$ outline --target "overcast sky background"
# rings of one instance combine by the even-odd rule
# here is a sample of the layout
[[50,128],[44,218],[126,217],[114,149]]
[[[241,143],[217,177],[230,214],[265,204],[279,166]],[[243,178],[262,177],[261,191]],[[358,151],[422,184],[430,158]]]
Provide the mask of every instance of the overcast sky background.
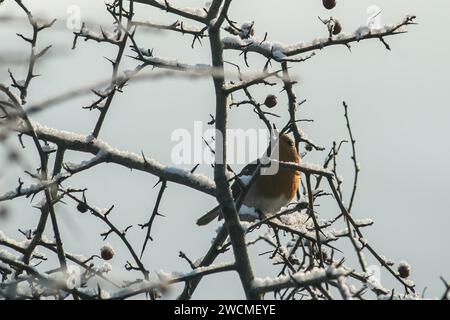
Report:
[[[303,124],[302,129],[315,141],[329,148],[333,141],[347,138],[341,101],[348,101],[361,169],[360,182],[353,212],[357,217],[374,219],[376,225],[364,231],[368,239],[378,251],[395,261],[406,260],[412,265],[412,276],[420,293],[427,286],[426,297],[439,296],[444,290],[438,276],[450,276],[450,252],[449,248],[450,206],[449,188],[450,168],[449,120],[450,44],[447,21],[450,3],[444,0],[425,1],[415,0],[341,0],[332,14],[340,19],[345,32],[352,32],[367,21],[366,9],[373,4],[382,8],[382,22],[388,24],[398,22],[408,13],[417,14],[419,26],[409,26],[407,34],[386,38],[393,50],[389,53],[378,39],[352,44],[352,54],[344,46],[327,48],[305,63],[293,65],[292,73],[301,83],[295,88],[299,99],[308,99],[298,112],[300,118],[314,118],[314,123]],[[137,152],[143,151],[148,156],[170,165],[171,134],[177,127],[192,130],[194,121],[209,121],[209,113],[214,113],[214,96],[210,79],[195,80],[172,79],[155,82],[137,83],[126,87],[124,93],[116,96],[101,133],[101,138],[119,148]],[[75,3],[81,10],[82,18],[94,27],[111,25],[111,18],[105,13],[103,1],[42,0],[25,2],[36,15],[59,19],[55,27],[42,33],[41,46],[52,44],[52,55],[39,64],[36,71],[43,75],[32,82],[29,98],[30,103],[109,77],[111,69],[104,56],[113,57],[115,50],[111,45],[80,41],[76,50],[71,51],[72,33],[66,28],[67,8]],[[195,224],[196,217],[214,205],[215,199],[170,183],[160,210],[167,218],[158,218],[154,227],[154,242],[150,243],[144,260],[150,270],[187,271],[190,267],[177,256],[182,249],[192,260],[202,256],[208,249],[218,223],[200,229]],[[135,225],[128,235],[140,248],[144,235],[136,224],[145,222],[152,209],[158,190],[151,188],[157,180],[152,176],[113,165],[102,165],[73,177],[65,186],[89,187],[88,198],[97,207],[116,206],[112,217],[120,226]],[[267,30],[269,39],[291,44],[326,36],[326,30],[316,16],[330,17],[319,0],[296,1],[234,0],[229,15],[238,22],[255,20],[256,34],[262,37]],[[102,244],[99,234],[106,227],[92,216],[80,214],[73,205],[58,207],[65,247],[69,251],[89,255],[97,253]],[[211,63],[207,40],[191,49],[191,37],[168,33],[142,32],[137,39],[142,47],[155,48],[154,55],[177,59],[192,63]],[[97,112],[82,110],[94,97],[85,96],[54,107],[36,116],[37,121],[55,128],[89,134],[97,118]],[[231,273],[204,278],[194,298],[239,298],[243,295],[237,275]],[[30,208],[28,198],[6,203],[13,213],[7,221],[0,221],[0,230],[20,240],[17,228],[35,228],[39,211]],[[26,57],[29,49],[14,33],[30,34],[29,26],[21,22],[0,22],[0,57]],[[26,167],[6,162],[6,150],[0,146],[0,193],[12,190]],[[248,107],[241,107],[230,112],[230,128],[258,128],[262,125]],[[139,4],[137,19],[159,23],[176,21],[176,17]],[[261,101],[269,93],[277,94],[280,104],[277,110],[282,117],[279,126],[288,119],[285,96],[278,88],[260,87],[252,91]],[[135,276],[122,271],[127,256],[122,254],[125,249],[112,235],[108,240],[120,253],[113,261],[115,278]],[[348,145],[340,158],[339,167],[349,193],[353,174]],[[253,251],[257,276],[274,275],[265,257],[257,257],[258,250]],[[12,13],[22,16],[10,0],[0,8],[0,15]],[[318,211],[331,217],[338,214],[338,208],[329,203]],[[248,55],[252,70],[258,70],[264,62],[255,55]],[[322,163],[326,152],[309,154],[306,161]],[[8,84],[7,65],[0,64],[0,81]],[[243,63],[237,52],[226,52],[226,60]],[[177,4],[201,7],[205,1],[176,1]],[[69,152],[66,160],[74,162],[88,158]],[[382,282],[387,288],[393,284],[389,275],[383,273]],[[35,169],[39,164],[32,152],[27,161]],[[126,57],[123,68],[132,68],[136,63]],[[16,65],[11,68],[17,75],[24,74],[24,68]],[[19,148],[17,138],[8,139],[8,146]],[[212,177],[212,170],[205,165],[198,170]],[[231,261],[229,254],[219,261]],[[34,150],[28,140],[28,150]]]

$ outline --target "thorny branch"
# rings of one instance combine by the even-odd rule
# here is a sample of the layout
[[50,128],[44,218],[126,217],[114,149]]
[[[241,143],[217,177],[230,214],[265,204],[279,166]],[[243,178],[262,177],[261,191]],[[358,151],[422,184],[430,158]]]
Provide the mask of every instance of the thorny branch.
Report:
[[[213,0],[207,7],[194,9],[176,6],[167,0],[110,1],[105,7],[113,20],[113,33],[100,28],[100,33],[92,31],[85,23],[74,35],[73,49],[80,39],[111,45],[117,50],[115,56],[108,60],[112,66],[112,74],[107,81],[69,91],[36,104],[29,95],[29,87],[35,76],[36,61],[44,57],[50,46],[38,51],[38,33],[51,27],[55,21],[40,23],[20,0],[14,1],[26,15],[33,32],[31,37],[17,35],[32,46],[25,81],[18,80],[13,72],[9,72],[13,88],[18,89],[19,98],[5,85],[0,83],[0,91],[7,97],[0,100],[0,137],[12,132],[18,133],[23,146],[22,136],[31,137],[40,160],[40,168],[35,172],[26,172],[38,182],[26,186],[22,180],[7,193],[0,196],[0,202],[43,194],[44,199],[36,208],[41,212],[35,230],[21,231],[27,241],[17,242],[0,231],[0,246],[20,254],[19,259],[6,250],[0,249],[0,271],[3,281],[0,285],[0,295],[9,298],[33,298],[37,295],[52,295],[63,300],[70,295],[75,299],[123,299],[144,294],[157,299],[171,283],[185,283],[179,299],[190,299],[202,278],[212,274],[231,271],[238,273],[246,298],[259,300],[272,291],[274,299],[334,299],[336,293],[344,299],[362,299],[368,287],[378,297],[413,297],[414,285],[404,273],[395,271],[392,262],[375,251],[364,237],[361,228],[373,225],[371,220],[354,218],[351,214],[356,195],[360,168],[356,156],[356,142],[350,123],[347,104],[343,102],[355,173],[348,206],[344,205],[342,185],[338,177],[336,163],[342,144],[334,144],[323,165],[277,162],[280,167],[301,172],[306,179],[302,200],[299,193],[297,202],[273,215],[250,218],[239,213],[243,198],[234,199],[231,192],[229,174],[231,169],[225,152],[215,152],[214,181],[204,175],[185,170],[164,165],[144,155],[116,149],[98,137],[116,97],[132,81],[177,77],[212,77],[215,96],[215,113],[211,121],[223,139],[216,138],[216,149],[227,150],[227,115],[240,109],[231,106],[249,105],[270,132],[275,128],[270,119],[281,116],[262,108],[273,107],[259,101],[249,90],[254,85],[279,86],[286,93],[289,118],[284,128],[293,133],[299,154],[303,145],[308,152],[325,150],[310,140],[302,130],[298,116],[299,108],[306,100],[298,101],[295,89],[297,82],[291,75],[290,64],[307,62],[316,52],[330,46],[343,45],[349,48],[351,43],[377,38],[390,50],[385,38],[406,32],[404,28],[414,23],[415,16],[407,16],[397,24],[377,29],[362,27],[349,34],[335,34],[329,28],[327,37],[290,45],[269,41],[267,31],[262,39],[256,37],[255,22],[240,25],[229,18],[230,0]],[[215,197],[221,209],[224,220],[204,257],[194,261],[180,251],[180,257],[188,262],[192,270],[187,273],[157,274],[156,281],[148,270],[144,253],[149,240],[153,240],[152,229],[160,212],[160,206],[169,181]],[[93,206],[86,200],[87,188],[73,189],[62,185],[72,177],[104,163],[112,163],[156,176],[161,184],[149,220],[140,226],[146,235],[139,254],[127,235],[132,225],[120,229],[109,217],[113,207],[104,211]],[[118,284],[107,277],[108,265],[105,270],[95,264],[96,259],[109,260],[115,253],[111,251],[85,258],[65,251],[57,218],[56,204],[75,205],[79,212],[89,212],[109,228],[100,235],[105,239],[115,234],[126,248],[134,263],[128,261],[124,267],[127,271],[139,271],[144,277]],[[141,48],[136,34],[144,27],[193,36],[192,46],[207,37],[211,53],[211,63],[194,65],[156,56],[154,49]],[[99,114],[90,136],[49,128],[31,119],[31,115],[50,107],[91,92],[97,97],[84,109],[98,110]],[[250,70],[248,53],[260,54],[267,61],[262,69],[247,77],[239,64],[228,62],[238,73],[238,81],[228,80],[230,74],[223,58],[225,49],[238,51],[244,58],[245,67]],[[280,267],[278,277],[266,279],[256,278],[249,250],[260,241],[271,249],[260,254],[268,256],[276,268]],[[363,250],[367,252],[405,288],[405,295],[396,294],[379,284],[367,270]],[[159,9],[177,17],[175,22],[163,24],[150,21],[133,21],[135,11],[143,8]],[[83,268],[83,288],[73,288],[51,276],[60,271],[69,280],[67,260]],[[349,238],[358,257],[361,271],[344,264],[345,256],[339,249],[339,239]],[[317,210],[321,198],[333,196],[340,211],[334,219],[324,220]],[[66,151],[93,154],[91,159],[78,164],[64,163]],[[58,258],[59,268],[45,271],[46,257],[37,248],[44,248]],[[235,257],[232,263],[214,265],[214,261],[231,248]],[[38,281],[43,290],[25,293],[19,283]],[[107,294],[103,289],[94,290],[93,279],[100,279],[113,286],[113,292]],[[54,242],[45,238],[48,216],[51,220]],[[138,63],[132,70],[122,70],[122,63],[127,58]],[[142,70],[148,66],[162,70],[142,74]],[[49,166],[50,155],[56,151],[52,172]],[[345,221],[346,229],[336,229],[339,221]],[[244,93],[244,100],[235,100],[234,95]],[[448,298],[449,286],[447,282],[444,298]],[[230,33],[225,37],[221,36],[223,31]],[[322,187],[322,180],[328,184]]]

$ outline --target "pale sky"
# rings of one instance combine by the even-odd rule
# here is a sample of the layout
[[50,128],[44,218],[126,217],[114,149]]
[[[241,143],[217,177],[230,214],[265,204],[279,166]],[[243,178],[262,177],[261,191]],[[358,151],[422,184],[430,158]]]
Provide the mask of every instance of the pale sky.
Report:
[[[374,3],[382,9],[382,24],[397,23],[407,14],[417,14],[419,25],[408,27],[409,33],[386,38],[393,51],[387,51],[379,40],[372,40],[353,44],[351,54],[345,46],[326,48],[309,61],[293,66],[292,72],[299,80],[296,92],[300,100],[308,99],[298,112],[300,118],[313,118],[315,123],[302,123],[302,129],[315,141],[329,148],[333,141],[347,138],[341,102],[347,100],[361,168],[360,181],[353,213],[359,218],[373,218],[375,225],[364,230],[366,237],[377,250],[394,261],[407,260],[412,266],[412,277],[419,293],[427,286],[426,297],[437,297],[444,292],[439,276],[449,277],[450,256],[448,231],[450,227],[450,202],[448,181],[450,177],[450,147],[448,143],[450,111],[446,104],[450,101],[449,81],[450,51],[447,21],[450,4],[444,0],[425,1],[415,0],[341,0],[332,14],[339,18],[345,32],[352,32],[367,20],[366,9]],[[171,133],[178,128],[193,129],[194,121],[209,121],[209,114],[214,112],[214,98],[211,80],[168,79],[157,82],[138,83],[125,88],[125,93],[116,96],[100,136],[116,147],[136,152],[144,151],[146,155],[170,165]],[[39,65],[38,72],[43,75],[31,84],[30,101],[37,102],[61,92],[109,77],[111,65],[102,57],[114,55],[110,45],[80,41],[76,50],[71,51],[72,33],[66,28],[67,10],[72,4],[80,7],[82,18],[94,26],[111,22],[104,9],[103,1],[42,0],[24,2],[39,15],[59,19],[54,28],[42,34],[42,46],[51,43],[54,55]],[[194,260],[207,251],[218,223],[201,229],[195,225],[196,218],[216,204],[214,199],[170,182],[160,210],[167,218],[158,218],[154,226],[154,242],[150,243],[144,260],[151,271],[189,271],[189,266],[177,256],[181,249]],[[157,180],[152,176],[112,165],[101,165],[70,180],[65,186],[88,187],[88,199],[98,207],[116,206],[112,218],[122,226],[135,225],[128,235],[140,247],[144,235],[136,224],[145,222],[152,209],[158,190],[151,188]],[[236,21],[255,21],[256,33],[262,37],[267,30],[269,40],[293,43],[326,36],[326,31],[316,16],[327,18],[330,14],[318,0],[299,1],[237,0],[232,3],[230,16]],[[99,235],[106,227],[94,217],[78,213],[73,206],[58,206],[66,250],[87,255],[97,254],[103,243]],[[210,63],[207,40],[191,49],[192,37],[144,31],[138,38],[141,47],[155,48],[154,55],[195,63]],[[86,96],[57,106],[36,116],[37,121],[56,128],[90,134],[98,114],[80,109],[93,100],[92,96]],[[193,298],[242,298],[243,294],[237,274],[205,277]],[[17,228],[34,228],[38,217],[37,210],[29,208],[27,199],[6,203],[14,213],[7,223],[0,221],[0,230],[20,240]],[[29,33],[29,26],[18,22],[0,25],[0,56],[26,56],[28,48],[15,36],[16,32]],[[5,163],[5,149],[0,147],[0,194],[12,190],[19,176],[25,179],[24,168]],[[230,112],[230,128],[263,127],[249,108],[241,107]],[[108,240],[120,254],[112,261],[114,278],[121,279],[135,276],[123,271],[125,247],[112,236]],[[139,6],[138,19],[159,23],[176,21],[175,17],[151,8]],[[348,145],[340,157],[339,168],[345,182],[344,191],[349,194],[353,174]],[[266,258],[257,257],[258,250],[252,250],[257,277],[275,275]],[[252,90],[260,100],[269,93],[278,94],[280,106],[286,106],[285,94],[263,86]],[[318,212],[331,216],[338,214],[336,207],[326,203]],[[322,164],[326,152],[309,154],[307,161]],[[264,62],[255,55],[249,55],[249,61],[254,71]],[[236,52],[226,52],[226,60],[244,63]],[[8,83],[7,66],[0,64],[0,81]],[[389,288],[394,283],[388,273],[382,273],[382,283]],[[202,6],[203,1],[175,1],[187,6]],[[67,161],[75,162],[85,159],[69,151]],[[286,110],[280,108],[280,126],[288,119]],[[13,8],[10,1],[0,10],[0,16]],[[198,170],[212,177],[209,166],[201,166]],[[32,168],[39,166],[34,153],[29,159]],[[132,59],[125,59],[124,69],[136,65]],[[24,69],[13,65],[13,71],[20,74]],[[18,147],[17,139],[10,139],[8,144]],[[230,261],[232,257],[227,255],[218,261]]]

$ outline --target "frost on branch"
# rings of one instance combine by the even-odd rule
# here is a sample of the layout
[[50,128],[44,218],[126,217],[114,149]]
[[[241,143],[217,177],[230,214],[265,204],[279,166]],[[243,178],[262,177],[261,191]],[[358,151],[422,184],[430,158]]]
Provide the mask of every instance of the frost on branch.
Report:
[[[15,134],[22,153],[33,156],[33,168],[25,172],[32,182],[17,178],[0,197],[0,202],[15,201],[20,197],[37,198],[29,207],[40,217],[37,225],[18,226],[17,240],[0,229],[0,297],[10,299],[29,299],[48,297],[59,299],[123,299],[135,297],[157,299],[175,292],[179,282],[183,287],[176,295],[181,299],[194,298],[198,284],[212,274],[238,272],[244,295],[250,299],[274,298],[279,299],[410,299],[417,298],[409,264],[402,262],[398,265],[378,252],[376,246],[363,232],[375,222],[367,217],[374,209],[360,204],[356,213],[353,205],[358,186],[359,165],[347,104],[343,103],[348,136],[322,142],[328,149],[312,141],[304,131],[303,123],[314,119],[303,119],[301,105],[307,101],[297,96],[297,76],[292,66],[313,59],[315,52],[334,45],[343,45],[350,49],[350,44],[375,39],[390,49],[385,38],[404,33],[416,17],[408,16],[398,23],[381,27],[365,26],[345,31],[335,17],[323,22],[327,28],[322,36],[309,41],[284,44],[275,40],[249,15],[246,21],[234,21],[229,8],[240,5],[235,1],[209,1],[195,8],[180,6],[169,0],[107,1],[106,9],[111,19],[110,25],[84,24],[72,35],[74,54],[84,49],[82,39],[110,51],[106,61],[111,69],[105,80],[94,85],[82,86],[57,95],[51,91],[44,103],[36,103],[37,97],[29,96],[29,87],[38,81],[35,66],[50,48],[41,45],[40,32],[51,27],[52,23],[40,25],[22,1],[15,0],[16,7],[27,15],[33,38],[19,34],[30,55],[25,75],[10,69],[8,83],[0,84],[0,142]],[[294,200],[278,212],[264,213],[243,203],[243,199],[233,198],[228,186],[236,180],[236,168],[228,163],[217,163],[208,172],[200,172],[196,163],[188,170],[159,162],[158,155],[115,148],[115,141],[104,141],[103,129],[112,109],[124,106],[115,97],[134,99],[127,90],[134,80],[142,79],[147,87],[163,77],[173,79],[209,78],[213,97],[210,115],[204,115],[219,132],[226,133],[228,112],[240,112],[245,105],[254,112],[254,118],[272,132],[276,131],[275,117],[284,124],[281,132],[293,135],[296,150],[306,159],[299,164],[267,159],[284,170],[298,171],[301,176],[301,184]],[[185,266],[174,272],[151,272],[160,261],[150,246],[161,246],[153,226],[168,223],[165,215],[188,214],[175,195],[166,192],[174,183],[215,198],[220,217],[217,230],[205,242],[209,247],[201,257],[191,258],[188,252],[176,252]],[[158,178],[158,183],[150,191],[155,196],[145,220],[137,224],[133,218],[125,219],[114,205],[115,198],[104,209],[97,207],[97,194],[89,189],[94,167],[103,166],[106,162]],[[152,41],[144,42],[143,28],[157,29],[162,32],[188,36],[212,59],[190,63],[175,50],[167,57],[161,56],[159,48],[147,47]],[[72,119],[94,124],[84,134],[50,127],[32,118],[46,108],[58,106],[69,99],[82,98],[89,102],[79,106],[86,118]],[[63,242],[65,229],[59,226],[62,206],[76,213],[72,218],[94,225],[93,219],[102,225],[89,236],[102,238],[105,243],[77,253],[68,252],[71,244]],[[341,148],[351,147],[354,176],[341,178],[339,165]],[[386,288],[368,261],[373,261],[385,277],[393,277],[396,287]],[[262,67],[250,67],[249,52],[261,56],[265,62]],[[240,178],[246,193],[262,166],[253,175]],[[167,22],[152,21],[152,11],[166,12]],[[179,205],[176,212],[164,212],[166,200]],[[272,267],[255,269],[255,255]],[[140,143],[143,149],[159,136],[146,136]],[[253,86],[271,89],[260,96],[254,95]],[[322,157],[324,161],[310,163],[309,152]],[[83,160],[69,161],[68,154],[82,155]],[[332,10],[336,5],[336,1],[326,1],[325,8]],[[136,20],[142,16],[138,10],[149,11],[145,21]],[[196,232],[193,212],[191,230],[187,225],[185,232]],[[172,115],[181,117],[190,110],[178,110]],[[233,262],[221,263],[228,251]],[[167,94],[178,95],[178,88],[174,85]],[[231,61],[223,61],[225,51],[232,56]],[[159,121],[156,112],[149,121]],[[257,274],[254,270],[266,270],[267,274]],[[185,109],[196,107],[195,102]],[[105,241],[114,241],[114,247]],[[76,180],[78,185],[69,187]]]

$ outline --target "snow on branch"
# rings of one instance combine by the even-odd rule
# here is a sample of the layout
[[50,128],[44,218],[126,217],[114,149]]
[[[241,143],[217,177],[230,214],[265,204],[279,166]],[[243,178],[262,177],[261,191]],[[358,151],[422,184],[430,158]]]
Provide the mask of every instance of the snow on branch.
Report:
[[207,14],[206,9],[201,8],[179,7],[174,6],[167,0],[163,1],[157,0],[135,0],[134,2],[140,3],[152,6],[176,15],[203,23],[206,22],[206,18]]
[[[153,29],[161,30],[165,30],[177,32],[183,34],[190,34],[195,36],[201,34],[206,30],[201,28],[195,27],[185,26],[183,23],[178,20],[177,21],[171,24],[161,24],[153,23],[149,22],[139,21],[132,22],[132,25],[141,27],[145,27]],[[204,35],[201,36],[204,37]]]
[[[12,255],[0,250],[0,261],[10,266],[15,269],[17,268],[20,269],[25,270],[33,277],[39,280],[39,284],[42,285],[42,289],[41,295],[47,295],[46,291],[58,290],[62,290],[70,293],[76,291],[82,298],[92,299],[92,296],[83,293],[74,288],[70,288],[67,283],[67,282],[54,276],[39,272],[35,267],[32,267],[20,261],[12,256]],[[5,296],[8,296],[6,292]]]
[[264,72],[259,75],[256,76],[248,79],[242,80],[236,83],[224,86],[224,90],[228,93],[232,93],[239,90],[246,89],[256,84],[268,84],[266,80],[266,79],[270,77],[277,76],[280,71],[281,73],[281,69],[273,72]]
[[289,288],[297,288],[311,286],[316,286],[349,274],[345,269],[332,267],[327,267],[326,269],[320,268],[316,268],[310,271],[304,272],[300,272],[290,275],[285,275],[274,278],[254,278],[252,285],[252,290],[259,293],[264,293]]
[[143,62],[144,66],[150,65],[154,67],[182,71],[189,70],[187,71],[197,72],[208,71],[212,70],[211,65],[202,64],[198,64],[194,65],[178,61],[177,59],[173,59],[163,58],[153,56],[152,51],[148,49],[138,48],[138,55],[135,59]]
[[171,24],[159,24],[148,22],[144,22],[140,21],[132,22],[132,25],[139,27],[144,27],[153,29],[161,31],[164,30],[171,31],[179,33],[183,35],[187,34],[193,36],[193,40],[191,46],[193,48],[196,41],[197,41],[201,44],[202,39],[207,36],[205,33],[207,27],[200,28],[187,26],[181,21],[177,20],[177,21]]
[[70,173],[60,173],[50,180],[42,181],[36,184],[31,185],[28,187],[22,187],[23,182],[22,184],[19,180],[19,186],[13,191],[8,192],[0,196],[0,202],[7,200],[11,200],[15,198],[24,196],[28,197],[46,189],[51,187],[56,186],[69,177],[70,177]]
[[344,45],[348,47],[351,42],[358,42],[362,40],[378,38],[385,44],[383,37],[390,36],[406,32],[402,27],[413,24],[416,17],[408,15],[399,23],[392,25],[387,25],[378,29],[370,29],[366,26],[362,26],[352,33],[338,35],[333,37],[319,38],[309,42],[304,42],[288,45],[277,42],[272,42],[254,37],[242,38],[238,36],[230,36],[222,38],[224,49],[238,50],[245,52],[253,52],[261,54],[268,58],[281,62],[286,61],[288,57],[317,50],[320,50],[326,47],[334,45]]
[[207,275],[229,271],[237,269],[234,263],[218,263],[220,264],[215,264],[204,267],[199,267],[189,272],[185,273],[174,272],[168,273],[160,270],[157,274],[158,280],[143,281],[135,284],[127,288],[118,291],[111,296],[111,299],[123,299],[143,293],[163,289],[169,285],[181,282],[186,282],[192,279],[199,278]]
[[277,160],[272,159],[269,161],[273,164],[278,164],[282,167],[290,169],[299,171],[306,174],[312,174],[327,177],[333,177],[333,173],[331,171],[324,168],[319,165],[311,163],[303,162],[301,164],[285,162],[281,162]]
[[120,33],[114,32],[110,32],[106,31],[102,28],[100,28],[100,32],[97,32],[90,29],[83,23],[81,29],[74,33],[74,38],[73,42],[72,49],[75,49],[78,38],[82,38],[86,41],[91,40],[98,42],[104,42],[109,43],[115,45],[120,45],[121,41],[121,37]]
[[61,145],[70,150],[85,152],[97,155],[102,151],[101,162],[115,163],[132,169],[147,172],[165,180],[181,184],[211,195],[215,194],[215,184],[209,177],[199,174],[191,173],[190,171],[164,165],[153,159],[149,159],[142,155],[127,151],[120,150],[99,139],[93,139],[92,136],[87,136],[71,132],[50,128],[33,121],[33,126],[39,139]]
[[[36,39],[39,31],[50,27],[53,22],[40,26],[21,0],[14,0],[28,17],[33,29],[33,38],[18,34],[21,38],[31,45],[28,74],[18,78],[10,71],[11,88],[0,83],[0,91],[6,95],[0,99],[1,138],[15,131],[24,147],[22,136],[30,136],[39,155],[40,167],[34,172],[25,171],[39,183],[26,187],[20,179],[18,186],[10,185],[10,192],[0,196],[0,201],[44,193],[45,197],[37,208],[40,212],[39,221],[34,229],[19,230],[25,239],[17,241],[0,232],[0,255],[1,296],[9,299],[53,296],[59,299],[123,299],[136,296],[157,299],[174,283],[184,283],[184,289],[178,298],[190,299],[203,276],[231,271],[238,273],[246,298],[251,299],[276,298],[283,299],[307,298],[332,300],[335,293],[344,299],[366,299],[365,291],[380,298],[414,298],[414,283],[410,279],[411,267],[406,263],[395,264],[373,248],[363,235],[362,228],[373,224],[372,219],[354,219],[352,208],[359,169],[355,151],[355,144],[345,103],[345,117],[351,144],[355,175],[350,201],[345,201],[346,186],[338,174],[336,162],[341,145],[336,142],[322,165],[268,160],[272,164],[302,173],[297,195],[277,213],[262,212],[246,205],[244,201],[255,174],[239,197],[234,194],[229,173],[233,171],[226,157],[214,164],[214,179],[184,169],[168,166],[144,155],[115,148],[100,138],[102,128],[119,93],[126,95],[126,85],[134,81],[211,77],[215,98],[215,112],[209,123],[223,139],[216,139],[216,148],[227,149],[228,115],[236,110],[230,106],[249,105],[270,132],[277,129],[272,117],[282,120],[282,104],[290,114],[281,132],[293,134],[295,141],[293,145],[302,156],[310,152],[326,150],[308,138],[300,123],[314,120],[299,118],[305,97],[297,98],[295,87],[298,81],[289,74],[292,62],[307,61],[318,50],[334,45],[343,45],[349,48],[351,43],[367,39],[378,39],[389,50],[385,37],[406,32],[403,28],[414,23],[415,16],[407,16],[399,23],[378,28],[363,26],[351,33],[341,34],[342,26],[333,18],[323,22],[328,28],[328,37],[290,45],[268,40],[267,32],[262,40],[255,36],[254,21],[243,23],[239,28],[228,14],[233,0],[212,0],[195,9],[174,5],[175,0],[108,1],[105,5],[114,20],[111,26],[94,31],[83,25],[77,28],[73,44],[81,39],[112,44],[113,56],[105,57],[113,69],[106,80],[71,90],[37,103],[33,101],[26,106],[29,84],[37,75],[33,72],[35,63],[50,47],[38,51]],[[211,211],[220,211],[223,222],[214,235],[208,250],[200,259],[191,259],[181,251],[179,257],[188,262],[189,272],[159,272],[150,277],[147,256],[143,255],[148,241],[153,241],[152,227],[157,216],[161,216],[161,202],[168,200],[165,191],[168,182],[173,182],[216,197],[219,206]],[[79,189],[65,188],[61,183],[73,175],[104,163],[109,163],[151,174],[159,178],[160,187],[151,212],[142,224],[116,225],[113,213],[114,203],[106,210],[92,205],[96,194],[88,194],[89,181]],[[88,212],[107,227],[100,235],[105,242],[109,236],[118,237],[123,246],[115,248],[106,244],[89,257],[65,251],[57,211],[64,199],[80,213]],[[92,92],[96,95],[95,100],[83,109],[100,111],[90,135],[85,135],[47,127],[29,118],[35,113]],[[184,63],[181,56],[159,57],[154,55],[155,48],[146,49],[138,33],[144,27],[193,36],[192,46],[203,38],[208,39],[211,60],[200,64]],[[394,294],[394,288],[387,290],[367,267],[364,256],[366,252],[379,263],[381,270],[387,270],[405,290],[405,295]],[[269,248],[264,254],[277,270],[267,278],[256,278],[254,271],[254,256],[248,248],[258,242]],[[132,275],[119,284],[103,275],[113,267],[107,262],[117,254],[130,256],[123,269],[142,273],[137,277]],[[142,8],[137,3],[163,10],[178,17],[173,24],[134,21]],[[265,100],[251,93],[249,88],[260,83],[287,95],[287,102],[279,100],[272,92],[267,92]],[[347,264],[349,252],[342,252],[341,239],[350,239],[361,266],[358,270]],[[241,65],[224,61],[224,50],[236,50],[243,55],[247,71],[241,73]],[[137,226],[146,231],[140,255],[127,232]],[[262,70],[253,72],[248,61],[248,52],[258,53],[268,58]],[[81,283],[73,288],[67,280],[70,275],[68,261],[82,268]],[[65,162],[65,151],[89,154],[89,159],[78,163]],[[322,197],[327,197],[337,204],[333,217],[323,215]],[[47,254],[58,257],[59,267],[48,270],[45,257],[38,252],[42,246]],[[216,258],[232,249],[232,263],[215,263]],[[99,278],[111,284],[110,293],[92,284]],[[238,72],[229,72],[224,63],[232,64]],[[47,226],[52,226],[52,242],[44,236],[49,233]],[[280,62],[282,67],[272,69],[271,60]],[[146,66],[159,70],[144,73]],[[20,97],[16,96],[11,90],[18,90]],[[1,204],[0,219],[5,208]],[[446,282],[446,298],[450,289]],[[223,38],[224,31],[231,35]]]

